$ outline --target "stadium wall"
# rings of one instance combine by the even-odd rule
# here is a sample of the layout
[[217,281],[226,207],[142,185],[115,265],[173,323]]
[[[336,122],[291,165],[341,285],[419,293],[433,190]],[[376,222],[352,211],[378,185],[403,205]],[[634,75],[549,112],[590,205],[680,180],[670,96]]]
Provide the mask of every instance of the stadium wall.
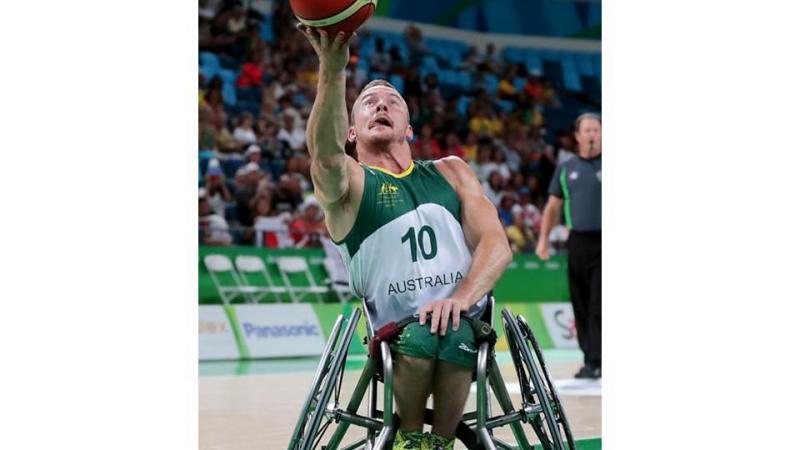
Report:
[[[356,304],[259,304],[255,305],[199,305],[199,360],[241,360],[290,357],[317,356],[321,353],[339,314],[347,318]],[[569,303],[499,303],[495,307],[493,323],[499,338],[495,348],[501,351],[509,349],[501,327],[501,310],[508,307],[512,313],[523,315],[531,326],[542,348],[577,348],[573,314]],[[364,340],[367,332],[363,318],[357,326],[357,334],[351,342],[349,351],[350,355],[366,355]]]

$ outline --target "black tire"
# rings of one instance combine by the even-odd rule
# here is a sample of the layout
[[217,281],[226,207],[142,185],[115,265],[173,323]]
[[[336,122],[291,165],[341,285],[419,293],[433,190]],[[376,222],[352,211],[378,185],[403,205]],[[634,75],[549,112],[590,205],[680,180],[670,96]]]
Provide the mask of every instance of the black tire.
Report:
[[308,396],[302,410],[289,445],[288,450],[312,450],[319,443],[331,420],[322,425],[322,420],[325,414],[325,410],[335,387],[340,383],[346,357],[360,314],[360,310],[355,308],[350,316],[343,338],[339,341],[342,331],[343,316],[339,316],[324,350]]
[[544,358],[539,345],[531,328],[528,323],[522,315],[517,315],[517,321],[519,326],[525,339],[532,350],[542,370],[541,371],[544,376],[545,383],[545,387],[547,391],[547,396],[550,397],[557,420],[571,450],[576,448],[568,421],[567,416],[553,383],[549,371],[546,366]]
[[553,393],[548,393],[547,384],[542,372],[543,362],[535,358],[518,322],[507,308],[502,310],[503,325],[519,382],[523,402],[523,406],[541,405],[541,412],[529,422],[540,442],[545,450],[565,450],[564,440],[566,436],[568,448],[574,450],[574,446],[571,442],[571,434],[562,433],[559,416],[556,412],[555,403],[552,399],[556,392],[550,387]]

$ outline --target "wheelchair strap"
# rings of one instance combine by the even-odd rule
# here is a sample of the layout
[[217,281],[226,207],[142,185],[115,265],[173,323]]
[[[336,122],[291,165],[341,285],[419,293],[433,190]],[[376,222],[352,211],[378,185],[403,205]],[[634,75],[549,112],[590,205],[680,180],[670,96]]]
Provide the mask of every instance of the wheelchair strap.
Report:
[[487,341],[489,344],[490,351],[492,351],[497,340],[497,333],[491,326],[491,325],[479,319],[468,319],[473,329],[475,338],[477,345]]
[[403,328],[409,324],[418,320],[418,316],[410,316],[404,319],[403,319],[398,322],[392,321],[388,323],[376,331],[374,335],[368,344],[368,349],[369,357],[373,359],[380,360],[380,342],[390,342],[396,338],[401,332]]

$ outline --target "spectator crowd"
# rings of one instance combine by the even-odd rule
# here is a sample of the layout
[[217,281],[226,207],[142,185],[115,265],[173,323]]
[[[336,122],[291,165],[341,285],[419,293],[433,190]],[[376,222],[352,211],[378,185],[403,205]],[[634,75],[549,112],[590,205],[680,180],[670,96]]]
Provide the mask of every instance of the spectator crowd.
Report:
[[[199,45],[201,56],[199,83],[199,238],[202,245],[252,245],[270,247],[319,247],[326,234],[322,209],[314,198],[304,126],[313,102],[317,83],[317,59],[307,41],[294,27],[296,21],[286,2],[252,2],[248,9],[238,0],[200,0]],[[435,159],[453,155],[467,161],[483,184],[487,197],[495,204],[514,252],[532,253],[536,245],[547,188],[558,163],[574,156],[575,143],[570,128],[556,129],[548,119],[548,110],[562,110],[565,95],[551,78],[520,63],[507,61],[491,43],[480,49],[473,46],[464,51],[459,61],[445,60],[430,50],[420,29],[411,25],[404,30],[402,47],[374,36],[369,54],[362,54],[360,42],[370,36],[370,31],[363,27],[351,47],[346,93],[348,107],[352,105],[361,87],[373,78],[400,79],[416,137],[411,145],[413,159]],[[420,70],[430,58],[440,66],[471,77],[467,87],[441,83],[436,71]],[[566,235],[562,226],[549,235],[555,253],[562,248]],[[587,110],[600,104],[586,103]]]

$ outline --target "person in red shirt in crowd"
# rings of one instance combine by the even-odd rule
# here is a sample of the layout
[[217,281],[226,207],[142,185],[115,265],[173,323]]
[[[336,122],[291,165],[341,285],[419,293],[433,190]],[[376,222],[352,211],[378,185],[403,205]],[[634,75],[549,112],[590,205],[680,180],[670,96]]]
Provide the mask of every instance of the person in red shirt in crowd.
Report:
[[252,51],[241,69],[241,73],[236,83],[237,87],[245,89],[247,88],[260,87],[262,86],[263,74],[263,51]]
[[320,238],[325,235],[326,230],[323,211],[313,196],[307,199],[301,206],[299,216],[289,224],[289,230],[297,248],[317,248],[322,247]]
[[433,135],[433,128],[427,123],[422,126],[419,139],[413,144],[413,154],[416,159],[423,159],[428,160],[435,159],[439,159],[443,156],[439,142]]
[[461,142],[456,133],[451,131],[452,132],[447,133],[445,140],[446,146],[442,153],[442,157],[449,156],[456,156],[462,159],[465,159],[465,152],[462,147]]
[[539,76],[535,74],[531,74],[528,78],[527,82],[524,87],[524,92],[530,97],[538,101],[542,101],[544,96],[544,91],[545,87],[543,81]]

